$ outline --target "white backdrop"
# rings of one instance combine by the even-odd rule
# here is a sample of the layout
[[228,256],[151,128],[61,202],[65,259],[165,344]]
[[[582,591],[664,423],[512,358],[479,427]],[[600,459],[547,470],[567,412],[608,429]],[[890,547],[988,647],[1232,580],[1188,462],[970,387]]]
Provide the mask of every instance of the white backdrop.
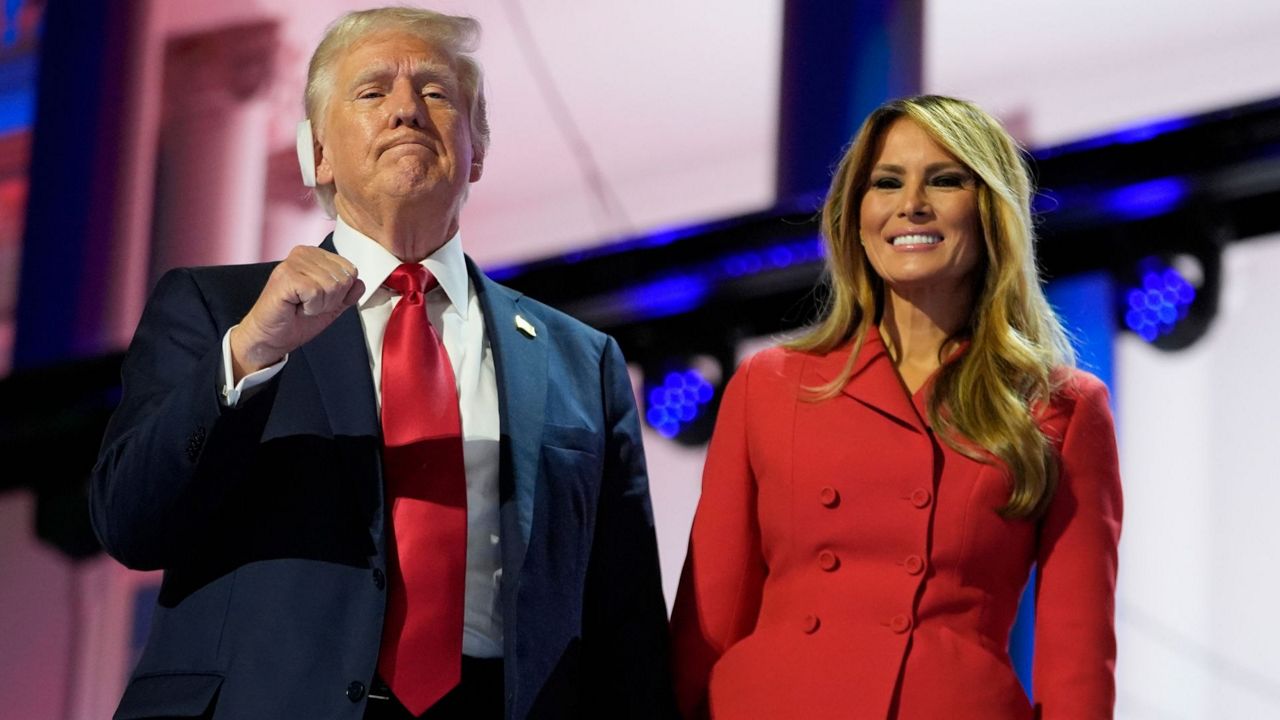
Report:
[[1229,245],[1223,263],[1223,294],[1219,314],[1206,336],[1187,350],[1163,353],[1128,333],[1118,339],[1115,358],[1119,433],[1126,512],[1122,541],[1118,605],[1119,633],[1118,719],[1124,720],[1241,719],[1280,718],[1280,614],[1275,610],[1280,592],[1280,531],[1280,477],[1275,458],[1280,432],[1280,375],[1274,369],[1280,354],[1280,315],[1276,311],[1276,281],[1280,276],[1280,235]]
[[1280,25],[1280,3],[1269,0],[1145,0],[1141,3],[1101,0],[925,0],[925,90],[972,98],[1007,121],[1026,143],[1036,146],[1058,144],[1160,119],[1203,112],[1280,95],[1280,42],[1275,41]]

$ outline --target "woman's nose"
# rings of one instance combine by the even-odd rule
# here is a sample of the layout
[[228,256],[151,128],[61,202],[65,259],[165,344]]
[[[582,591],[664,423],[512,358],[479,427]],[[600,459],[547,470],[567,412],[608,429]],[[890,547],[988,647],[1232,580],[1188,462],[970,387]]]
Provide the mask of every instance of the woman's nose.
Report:
[[903,217],[915,217],[928,215],[930,211],[930,206],[926,195],[922,187],[918,187],[906,190],[903,194],[899,215]]

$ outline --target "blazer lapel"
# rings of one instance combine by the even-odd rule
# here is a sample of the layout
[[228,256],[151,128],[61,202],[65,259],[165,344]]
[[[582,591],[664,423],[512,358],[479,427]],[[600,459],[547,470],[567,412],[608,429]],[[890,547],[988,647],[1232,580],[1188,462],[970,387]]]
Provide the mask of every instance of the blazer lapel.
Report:
[[[924,432],[927,422],[907,392],[878,333],[873,328],[867,335],[854,366],[854,370],[849,380],[842,389],[843,393],[881,413],[903,426],[919,432]],[[815,371],[823,383],[837,378],[848,359],[852,346],[846,346],[818,359]]]
[[484,313],[486,334],[492,347],[498,392],[500,420],[500,504],[504,587],[514,587],[529,543],[539,468],[547,386],[547,331],[540,318],[520,303],[520,294],[490,281],[468,257],[468,268]]

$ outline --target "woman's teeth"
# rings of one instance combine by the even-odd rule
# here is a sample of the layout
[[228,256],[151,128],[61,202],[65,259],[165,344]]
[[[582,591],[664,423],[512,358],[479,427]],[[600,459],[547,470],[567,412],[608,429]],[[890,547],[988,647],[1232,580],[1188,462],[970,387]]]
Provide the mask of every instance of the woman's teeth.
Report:
[[941,236],[933,235],[913,234],[900,236],[893,238],[892,244],[896,246],[932,244],[936,244],[942,241]]

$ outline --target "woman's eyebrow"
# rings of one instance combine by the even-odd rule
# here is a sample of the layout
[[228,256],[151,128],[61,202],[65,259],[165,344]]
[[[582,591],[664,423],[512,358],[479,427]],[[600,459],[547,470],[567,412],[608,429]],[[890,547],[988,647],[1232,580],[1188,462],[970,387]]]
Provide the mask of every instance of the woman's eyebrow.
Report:
[[[970,172],[966,166],[961,163],[953,161],[946,161],[928,164],[925,168],[926,173],[931,173],[943,170],[959,170],[968,173]],[[906,174],[906,170],[903,166],[887,163],[882,163],[874,166],[873,171],[885,172],[895,174]]]

